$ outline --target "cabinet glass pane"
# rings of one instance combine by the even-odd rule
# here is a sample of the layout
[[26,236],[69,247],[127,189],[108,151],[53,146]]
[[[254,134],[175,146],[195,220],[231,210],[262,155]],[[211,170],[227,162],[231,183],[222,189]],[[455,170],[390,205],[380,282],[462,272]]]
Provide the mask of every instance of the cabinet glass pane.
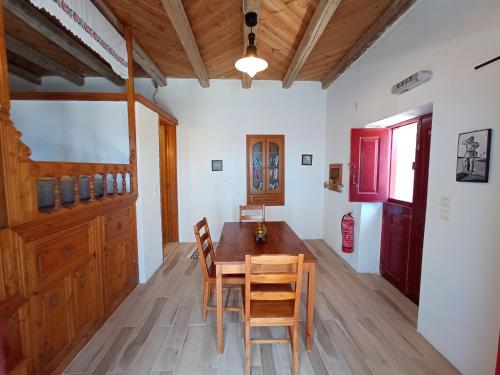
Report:
[[280,157],[279,152],[280,154],[280,148],[278,144],[273,142],[269,142],[268,166],[269,168],[269,190],[271,191],[278,190],[280,185],[279,176]]
[[255,190],[263,191],[263,142],[258,142],[253,145],[252,150],[252,185]]

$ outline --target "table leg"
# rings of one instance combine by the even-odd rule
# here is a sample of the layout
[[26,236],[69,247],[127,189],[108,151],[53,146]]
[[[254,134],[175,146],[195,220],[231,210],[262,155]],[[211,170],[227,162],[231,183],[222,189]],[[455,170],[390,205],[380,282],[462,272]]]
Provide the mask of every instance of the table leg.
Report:
[[222,282],[222,268],[220,265],[216,265],[216,303],[217,325],[217,343],[218,353],[221,354],[223,353],[223,310],[223,302],[222,298],[223,293]]
[[308,282],[307,305],[307,310],[306,333],[306,349],[311,352],[313,344],[314,326],[314,309],[315,287],[315,264],[311,264],[309,269],[308,276]]

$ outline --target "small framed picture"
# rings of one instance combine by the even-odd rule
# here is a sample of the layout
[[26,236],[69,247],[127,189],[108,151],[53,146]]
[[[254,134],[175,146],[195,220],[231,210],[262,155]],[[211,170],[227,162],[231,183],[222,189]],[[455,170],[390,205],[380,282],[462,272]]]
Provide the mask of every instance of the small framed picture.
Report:
[[212,165],[212,171],[223,171],[223,161],[221,160],[213,160],[211,161]]
[[474,182],[487,183],[489,178],[490,146],[492,129],[485,129],[459,134],[458,139],[457,154],[456,177],[456,181],[463,182]]
[[312,166],[312,161],[313,155],[309,154],[302,154],[302,165]]

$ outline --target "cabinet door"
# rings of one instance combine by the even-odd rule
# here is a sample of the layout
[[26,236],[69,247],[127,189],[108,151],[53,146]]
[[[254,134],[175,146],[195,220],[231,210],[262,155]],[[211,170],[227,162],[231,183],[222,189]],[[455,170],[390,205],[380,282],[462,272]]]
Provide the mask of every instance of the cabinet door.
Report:
[[129,284],[131,283],[136,284],[137,282],[138,274],[137,253],[135,249],[134,243],[131,241],[125,241],[124,245],[125,249],[126,279],[126,283]]
[[265,168],[266,163],[265,156],[265,137],[252,137],[248,139],[247,149],[248,155],[248,164],[249,184],[250,194],[257,194],[265,192]]
[[284,169],[283,162],[283,137],[268,137],[266,140],[266,167],[267,171],[266,176],[266,192],[270,194],[281,194],[283,190],[283,173]]
[[104,277],[105,301],[106,307],[112,304],[112,303],[121,291],[126,279],[125,258],[125,248],[123,239],[120,238],[111,242],[105,246],[104,255],[104,270],[105,274]]
[[90,261],[79,267],[72,273],[71,278],[74,311],[73,318],[75,333],[77,334],[83,330],[89,325],[93,323],[97,317],[99,312],[97,290],[95,260],[91,259]]
[[38,358],[36,358],[38,372],[42,372],[46,368],[55,360],[58,355],[70,342],[69,318],[68,306],[69,308],[67,278],[63,278],[47,286],[32,297],[32,311],[35,322],[34,327],[37,327],[38,331],[36,346],[38,354]]

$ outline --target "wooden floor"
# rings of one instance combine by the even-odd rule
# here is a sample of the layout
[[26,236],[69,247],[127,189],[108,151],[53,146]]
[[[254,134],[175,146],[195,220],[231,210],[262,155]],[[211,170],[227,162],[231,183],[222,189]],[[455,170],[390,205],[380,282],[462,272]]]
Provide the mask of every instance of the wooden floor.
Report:
[[[244,373],[244,347],[239,313],[225,313],[225,352],[221,357],[216,354],[216,335],[215,312],[210,312],[207,323],[201,319],[202,274],[197,261],[185,258],[193,249],[195,244],[181,244],[170,249],[165,263],[147,284],[139,285],[67,368],[64,374],[173,374],[216,374],[231,375]],[[417,307],[383,279],[376,275],[355,273],[321,240],[305,241],[318,258],[314,349],[310,352],[305,351],[303,341],[305,324],[301,323],[301,343],[300,364],[301,374],[410,374],[441,375],[458,373],[456,369],[445,359],[416,331]],[[291,374],[291,351],[289,345],[255,345],[252,349],[252,374]],[[280,336],[285,333],[279,329],[265,329],[252,332],[254,337]],[[225,296],[225,304],[240,304],[240,295],[235,291]]]

